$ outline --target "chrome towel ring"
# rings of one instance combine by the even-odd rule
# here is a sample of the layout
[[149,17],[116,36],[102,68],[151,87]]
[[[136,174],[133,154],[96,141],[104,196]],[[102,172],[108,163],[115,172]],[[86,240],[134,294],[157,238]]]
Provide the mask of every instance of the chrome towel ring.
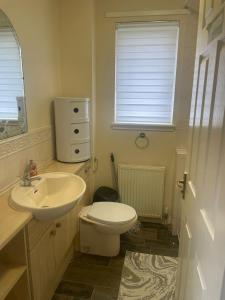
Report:
[[146,149],[149,145],[149,139],[146,135],[146,134],[142,132],[136,137],[135,142],[135,144],[137,148],[142,149]]

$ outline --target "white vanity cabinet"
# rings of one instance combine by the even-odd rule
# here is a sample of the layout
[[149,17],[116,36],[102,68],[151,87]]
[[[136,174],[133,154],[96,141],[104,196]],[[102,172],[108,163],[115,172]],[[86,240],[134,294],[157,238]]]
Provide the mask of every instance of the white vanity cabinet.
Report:
[[[26,242],[25,229],[23,228],[0,250],[0,300],[30,300],[29,280],[28,271],[28,266],[26,246]],[[3,226],[4,230],[6,230],[7,226]]]
[[[51,299],[53,293],[64,271],[67,266],[67,262],[71,257],[73,249],[73,241],[75,236],[74,221],[74,215],[73,210],[66,215],[56,220],[50,224],[46,224],[48,227],[39,240],[34,241],[34,236],[39,237],[43,227],[43,222],[34,220],[28,225],[28,237],[30,262],[31,277],[33,294],[33,299],[40,300]],[[29,227],[32,227],[32,230]]]
[[64,259],[68,250],[71,246],[72,243],[75,236],[74,224],[74,220],[72,220],[73,212],[72,214],[72,211],[65,216],[59,219],[55,222],[55,230],[54,247],[54,251],[56,267],[57,269],[60,268],[61,264]]
[[30,260],[31,276],[33,295],[33,299],[47,299],[50,292],[50,288],[52,285],[52,281],[55,275],[56,270],[54,254],[54,238],[55,226],[53,225],[49,227],[49,228],[42,237],[41,239],[30,252]]
[[89,182],[89,166],[87,162],[77,174],[80,176],[86,181],[87,187],[85,194],[78,204],[68,213],[62,217],[56,220],[48,222],[39,221],[34,219],[27,225],[28,254],[30,265],[30,273],[32,297],[33,300],[50,300],[52,297],[57,286],[61,279],[63,274],[72,258],[75,246],[77,248],[76,241],[76,234],[78,237],[78,215],[82,207],[89,204],[90,199]]

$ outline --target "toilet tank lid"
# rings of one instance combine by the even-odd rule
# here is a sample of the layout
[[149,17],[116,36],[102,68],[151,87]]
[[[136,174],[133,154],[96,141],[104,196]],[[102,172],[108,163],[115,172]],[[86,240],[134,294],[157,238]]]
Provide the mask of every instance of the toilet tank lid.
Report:
[[127,223],[131,221],[135,218],[136,218],[136,211],[132,207],[125,204],[113,202],[95,202],[88,211],[87,216],[89,219],[100,222],[100,223],[109,224],[122,224]]

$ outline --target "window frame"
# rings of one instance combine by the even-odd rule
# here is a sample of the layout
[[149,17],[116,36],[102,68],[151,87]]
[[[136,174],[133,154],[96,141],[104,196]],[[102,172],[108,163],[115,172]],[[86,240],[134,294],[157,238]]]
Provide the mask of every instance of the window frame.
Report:
[[[111,124],[111,128],[117,130],[138,130],[161,131],[175,131],[176,129],[174,117],[175,113],[176,89],[177,76],[178,60],[179,53],[180,35],[180,22],[177,20],[153,20],[149,21],[142,21],[126,22],[128,21],[120,22],[115,22],[115,35],[114,33],[115,40],[115,44],[114,42],[115,47],[114,52],[115,56],[114,67],[115,65],[114,88],[114,110],[113,123]],[[151,23],[159,23],[176,24],[178,30],[177,34],[176,49],[176,53],[174,69],[174,77],[172,97],[172,106],[171,104],[172,111],[171,118],[171,122],[167,124],[165,123],[146,123],[124,122],[117,122],[116,115],[117,111],[116,109],[117,105],[117,101],[116,97],[117,93],[116,91],[117,87],[116,82],[117,84],[117,33],[117,29],[120,24],[124,25],[125,24],[148,24]]]

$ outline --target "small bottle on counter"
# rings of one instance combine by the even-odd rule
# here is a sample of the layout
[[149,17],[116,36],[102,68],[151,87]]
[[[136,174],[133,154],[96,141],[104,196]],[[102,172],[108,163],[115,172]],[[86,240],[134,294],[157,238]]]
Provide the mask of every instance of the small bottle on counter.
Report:
[[30,168],[30,176],[32,177],[37,175],[38,173],[37,168],[37,164],[32,160],[31,159],[29,163],[30,167],[29,170]]

